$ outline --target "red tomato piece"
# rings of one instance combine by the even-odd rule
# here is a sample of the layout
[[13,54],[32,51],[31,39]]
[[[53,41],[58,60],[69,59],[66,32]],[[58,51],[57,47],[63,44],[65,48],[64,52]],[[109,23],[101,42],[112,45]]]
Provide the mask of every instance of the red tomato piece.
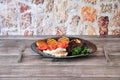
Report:
[[43,45],[39,45],[38,48],[40,50],[45,50],[49,47],[45,44],[41,44]]
[[63,48],[63,46],[62,42],[58,42],[57,45],[58,48]]
[[68,42],[58,42],[57,45],[59,48],[66,48],[68,46]]
[[68,46],[68,42],[63,42],[64,46],[63,48],[66,48]]
[[55,50],[57,47],[57,45],[55,44],[49,44],[48,47],[49,50]]

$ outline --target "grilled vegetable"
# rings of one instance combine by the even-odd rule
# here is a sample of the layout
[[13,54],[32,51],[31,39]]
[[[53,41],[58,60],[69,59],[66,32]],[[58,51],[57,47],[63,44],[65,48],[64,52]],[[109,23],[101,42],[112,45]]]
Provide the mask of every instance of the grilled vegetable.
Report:
[[79,55],[81,51],[81,50],[80,46],[77,47],[72,50],[72,56],[77,55]]
[[47,41],[47,44],[56,44],[57,42],[55,39],[51,38],[50,37]]
[[57,42],[68,42],[69,44],[69,38],[64,36],[63,36],[57,40],[59,41]]
[[88,48],[86,47],[84,47],[81,53],[82,54],[86,54],[88,52]]
[[86,54],[88,52],[88,48],[86,47],[83,48],[83,49],[79,46],[77,47],[75,47],[72,51],[72,55],[71,53],[72,56],[82,54]]
[[36,43],[38,49],[40,50],[44,50],[48,48],[47,43],[45,41],[41,40],[37,40]]

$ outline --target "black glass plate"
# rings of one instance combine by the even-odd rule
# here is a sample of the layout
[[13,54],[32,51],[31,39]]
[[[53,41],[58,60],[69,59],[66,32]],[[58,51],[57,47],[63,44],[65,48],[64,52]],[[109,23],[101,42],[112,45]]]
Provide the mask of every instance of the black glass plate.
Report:
[[[97,48],[95,44],[87,40],[81,39],[82,38],[72,37],[68,37],[70,40],[75,39],[80,39],[83,43],[87,43],[86,44],[89,49],[91,51],[85,54],[81,54],[73,56],[60,57],[56,57],[49,54],[47,54],[39,50],[38,49],[36,45],[36,42],[34,42],[31,44],[31,48],[34,52],[38,53],[41,57],[46,58],[50,58],[61,59],[65,59],[74,58],[87,56],[92,55],[96,52]],[[52,37],[57,40],[57,39],[61,37]],[[45,39],[43,40],[48,40],[46,39]]]

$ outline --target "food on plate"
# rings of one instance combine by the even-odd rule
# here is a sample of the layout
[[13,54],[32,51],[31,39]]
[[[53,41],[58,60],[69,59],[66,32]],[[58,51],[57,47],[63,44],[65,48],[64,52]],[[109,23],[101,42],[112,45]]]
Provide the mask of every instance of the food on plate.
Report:
[[53,50],[57,48],[57,41],[56,40],[52,38],[48,38],[47,40],[48,48],[49,50]]
[[43,40],[38,40],[37,39],[36,44],[39,50],[44,50],[48,48],[48,47],[47,43]]
[[79,54],[81,51],[81,47],[79,46],[72,49],[72,55],[79,55]]
[[66,53],[66,49],[62,48],[58,48],[54,50],[43,50],[44,53],[49,54],[56,57],[66,57],[68,53],[67,51]]
[[83,42],[79,39],[74,39],[70,41],[67,48],[66,47],[66,51],[70,54],[69,55],[75,56],[73,55],[86,54],[88,50],[88,49],[85,43],[81,43]]
[[58,42],[56,40],[52,38],[48,38],[47,43],[48,44],[56,44]]
[[59,38],[58,41],[57,46],[61,48],[66,48],[67,47],[69,42],[69,38],[64,36],[63,36]]
[[63,36],[57,40],[59,41],[57,42],[68,42],[69,44],[69,38],[64,36]]
[[86,54],[88,52],[88,48],[86,44],[87,43],[81,42],[83,41],[78,38],[69,39],[68,37],[63,36],[57,39],[51,38],[46,39],[48,40],[37,40],[36,43],[37,48],[42,51],[42,52],[46,54],[50,54],[52,56],[56,57],[60,57],[73,56],[81,54]]
[[79,46],[82,47],[82,43],[81,40],[77,39],[74,39],[70,41],[67,48],[66,49],[68,53],[71,53],[72,52],[72,48],[73,50],[74,48]]

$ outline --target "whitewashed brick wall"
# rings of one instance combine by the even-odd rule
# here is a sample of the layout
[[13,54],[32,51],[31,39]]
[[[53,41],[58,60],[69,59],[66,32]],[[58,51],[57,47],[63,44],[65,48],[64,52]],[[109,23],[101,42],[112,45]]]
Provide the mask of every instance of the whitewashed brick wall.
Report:
[[64,35],[62,34],[69,35],[120,35],[120,0],[0,0],[0,35],[45,35]]

